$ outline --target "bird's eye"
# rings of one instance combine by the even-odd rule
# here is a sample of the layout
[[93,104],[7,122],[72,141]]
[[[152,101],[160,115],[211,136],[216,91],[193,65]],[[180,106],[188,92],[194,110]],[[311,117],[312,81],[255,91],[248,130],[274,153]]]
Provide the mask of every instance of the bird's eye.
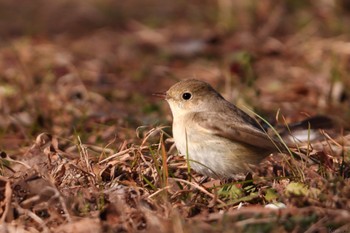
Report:
[[182,98],[185,100],[187,100],[191,99],[192,95],[191,93],[187,92],[186,92],[182,94]]

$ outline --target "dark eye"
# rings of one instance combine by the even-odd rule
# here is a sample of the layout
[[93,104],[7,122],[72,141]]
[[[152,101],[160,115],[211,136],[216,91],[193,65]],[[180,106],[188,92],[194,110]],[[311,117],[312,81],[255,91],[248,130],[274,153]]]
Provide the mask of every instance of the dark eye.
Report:
[[192,95],[191,93],[187,92],[186,92],[182,94],[182,98],[185,100],[187,100],[191,99]]

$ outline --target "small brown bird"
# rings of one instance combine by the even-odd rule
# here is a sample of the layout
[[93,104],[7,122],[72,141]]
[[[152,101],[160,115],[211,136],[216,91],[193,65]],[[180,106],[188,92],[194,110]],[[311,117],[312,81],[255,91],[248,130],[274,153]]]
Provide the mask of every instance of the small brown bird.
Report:
[[191,167],[196,171],[207,176],[224,178],[237,177],[237,174],[249,171],[252,166],[259,164],[262,160],[273,152],[277,152],[279,147],[283,147],[280,143],[270,138],[262,129],[262,128],[254,119],[231,103],[227,101],[216,91],[209,84],[198,80],[190,79],[179,82],[174,85],[166,92],[165,97],[170,106],[173,117],[172,131],[176,146],[179,152],[189,158]]

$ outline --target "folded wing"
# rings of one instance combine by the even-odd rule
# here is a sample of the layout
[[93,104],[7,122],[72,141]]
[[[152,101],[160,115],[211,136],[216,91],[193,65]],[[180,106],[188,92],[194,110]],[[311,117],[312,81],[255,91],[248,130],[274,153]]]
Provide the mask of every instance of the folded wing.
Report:
[[[257,123],[249,116],[244,113],[240,115],[214,112],[199,112],[194,114],[193,118],[193,122],[198,122],[198,126],[206,130],[210,130],[215,135],[234,141],[242,142],[243,143],[264,149],[273,150],[278,150],[277,147],[281,148],[280,143],[272,139],[263,131],[259,127]],[[242,117],[249,117],[249,120],[242,119]]]

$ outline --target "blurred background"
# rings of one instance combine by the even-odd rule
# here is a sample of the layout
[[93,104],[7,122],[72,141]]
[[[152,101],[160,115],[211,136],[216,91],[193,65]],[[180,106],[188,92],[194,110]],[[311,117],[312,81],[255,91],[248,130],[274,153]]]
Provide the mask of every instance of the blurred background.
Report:
[[320,114],[336,117],[346,126],[350,117],[349,98],[350,44],[349,40],[350,0],[288,0],[282,1],[264,0],[216,0],[172,1],[150,0],[139,1],[85,0],[70,1],[66,0],[50,1],[45,0],[23,1],[12,1],[0,0],[0,149],[19,154],[40,132],[48,132],[60,137],[69,138],[78,133],[84,142],[106,145],[109,140],[116,138],[133,142],[136,136],[135,129],[140,126],[170,125],[171,119],[170,111],[165,102],[153,97],[152,93],[164,91],[180,79],[195,78],[209,82],[229,100],[242,107],[247,106],[274,123],[277,111],[283,114],[288,122],[293,122],[309,116]]

